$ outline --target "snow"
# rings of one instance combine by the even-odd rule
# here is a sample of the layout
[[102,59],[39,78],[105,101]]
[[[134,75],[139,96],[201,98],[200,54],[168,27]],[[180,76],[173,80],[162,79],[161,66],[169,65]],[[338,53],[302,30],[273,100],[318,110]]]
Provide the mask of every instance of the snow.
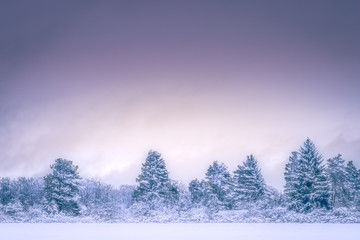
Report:
[[96,240],[100,239],[113,240],[123,239],[128,240],[152,239],[161,240],[213,240],[224,239],[229,240],[238,239],[245,240],[249,239],[254,240],[260,239],[293,240],[310,240],[314,239],[318,240],[323,239],[329,240],[346,239],[346,240],[359,239],[360,233],[360,224],[277,224],[273,223],[265,224],[224,223],[216,224],[209,223],[205,224],[157,224],[153,223],[145,224],[111,224],[71,223],[60,224],[62,223],[44,224],[18,223],[20,224],[0,224],[0,239],[9,240],[82,240]]

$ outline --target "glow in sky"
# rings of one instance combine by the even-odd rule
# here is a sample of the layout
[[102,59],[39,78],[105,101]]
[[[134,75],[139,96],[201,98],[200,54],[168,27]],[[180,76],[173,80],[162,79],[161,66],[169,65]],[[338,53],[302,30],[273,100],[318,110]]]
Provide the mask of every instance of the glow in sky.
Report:
[[169,169],[171,178],[187,183],[194,178],[203,178],[209,165],[215,160],[225,163],[232,172],[251,153],[259,160],[266,182],[281,189],[283,183],[284,166],[291,152],[297,149],[309,136],[326,159],[341,153],[346,160],[352,160],[360,167],[360,43],[360,3],[356,1],[319,1],[313,2],[265,1],[150,1],[55,1],[7,1],[0,4],[0,176],[43,176],[56,157],[68,158],[78,164],[83,177],[95,177],[114,184],[133,184],[150,148],[161,152]]

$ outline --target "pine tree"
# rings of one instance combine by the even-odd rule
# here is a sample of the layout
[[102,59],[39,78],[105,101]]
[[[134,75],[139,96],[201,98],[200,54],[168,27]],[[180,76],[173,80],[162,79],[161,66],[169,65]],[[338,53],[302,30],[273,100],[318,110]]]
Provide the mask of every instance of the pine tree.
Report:
[[151,209],[155,209],[174,204],[178,200],[179,194],[178,190],[175,184],[169,179],[168,172],[166,168],[164,160],[161,158],[161,154],[155,151],[149,151],[148,155],[145,162],[142,166],[141,173],[136,180],[139,184],[135,190],[133,194],[133,203],[141,203],[147,205]]
[[360,208],[360,174],[359,170],[357,170],[352,161],[349,161],[346,166],[345,169],[346,174],[345,179],[346,188],[348,189],[348,194],[347,198],[349,202],[349,206],[352,207]]
[[253,155],[249,155],[251,156],[247,156],[247,160],[244,162],[242,166],[238,166],[238,169],[234,173],[234,187],[233,200],[238,208],[247,207],[251,204],[255,204],[260,201],[264,201],[268,196],[267,186],[266,185],[260,169],[256,160]]
[[14,201],[15,195],[15,191],[14,191],[12,186],[13,184],[10,178],[1,178],[0,181],[0,204],[5,205],[7,205]]
[[45,193],[46,203],[45,210],[49,212],[54,213],[58,212],[67,214],[72,215],[80,215],[79,198],[80,177],[78,171],[78,166],[73,165],[72,161],[60,158],[55,160],[55,163],[50,166],[52,172],[44,178],[45,182]]
[[219,164],[216,160],[208,169],[206,175],[206,180],[207,184],[206,193],[205,192],[206,197],[205,204],[209,207],[216,209],[231,209],[232,207],[231,197],[232,187],[232,180],[229,172],[224,164]]
[[330,183],[322,165],[322,157],[318,152],[315,146],[311,140],[307,139],[304,144],[300,149],[298,153],[294,154],[294,152],[290,158],[290,162],[286,165],[285,178],[286,182],[285,189],[286,198],[290,200],[288,207],[296,211],[307,212],[317,208],[330,208]]
[[302,202],[301,204],[300,185],[300,163],[299,156],[298,152],[292,152],[292,154],[289,158],[289,162],[286,164],[285,169],[285,174],[284,172],[285,179],[284,194],[286,203],[288,204],[288,208],[292,210],[297,210],[301,208]]
[[331,185],[331,205],[336,208],[339,207],[346,207],[348,203],[347,198],[348,195],[348,191],[346,187],[346,177],[345,162],[340,154],[337,155],[337,156],[331,159],[328,159],[327,164],[326,172],[327,172]]

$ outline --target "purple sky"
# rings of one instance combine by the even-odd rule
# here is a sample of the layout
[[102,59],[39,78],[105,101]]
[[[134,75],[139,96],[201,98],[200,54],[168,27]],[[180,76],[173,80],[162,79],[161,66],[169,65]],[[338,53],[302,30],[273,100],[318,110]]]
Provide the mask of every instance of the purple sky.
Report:
[[153,149],[162,152],[172,178],[186,183],[195,178],[203,178],[207,167],[215,160],[224,162],[232,172],[251,153],[257,157],[267,182],[279,188],[283,186],[283,170],[291,151],[297,150],[307,137],[312,138],[326,160],[341,152],[346,160],[352,160],[360,168],[360,13],[360,1],[35,1],[1,1],[0,9],[0,176],[44,176],[56,157],[68,158],[79,165],[83,177],[95,177],[114,184],[134,184],[148,150]]

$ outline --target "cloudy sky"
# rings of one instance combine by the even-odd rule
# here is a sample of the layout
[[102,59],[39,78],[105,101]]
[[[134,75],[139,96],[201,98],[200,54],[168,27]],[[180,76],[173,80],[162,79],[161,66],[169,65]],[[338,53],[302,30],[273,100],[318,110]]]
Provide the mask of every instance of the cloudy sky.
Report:
[[325,159],[341,152],[346,160],[352,160],[360,168],[360,1],[332,1],[323,1],[0,1],[0,177],[36,177],[45,175],[55,158],[68,158],[79,166],[82,177],[94,177],[113,184],[134,184],[149,149],[160,151],[167,164],[171,178],[187,183],[194,178],[204,178],[207,167],[215,160],[224,162],[231,172],[246,159],[246,155],[253,154],[257,157],[267,183],[281,189],[283,185],[283,170],[291,151],[297,150],[308,136],[312,139]]

